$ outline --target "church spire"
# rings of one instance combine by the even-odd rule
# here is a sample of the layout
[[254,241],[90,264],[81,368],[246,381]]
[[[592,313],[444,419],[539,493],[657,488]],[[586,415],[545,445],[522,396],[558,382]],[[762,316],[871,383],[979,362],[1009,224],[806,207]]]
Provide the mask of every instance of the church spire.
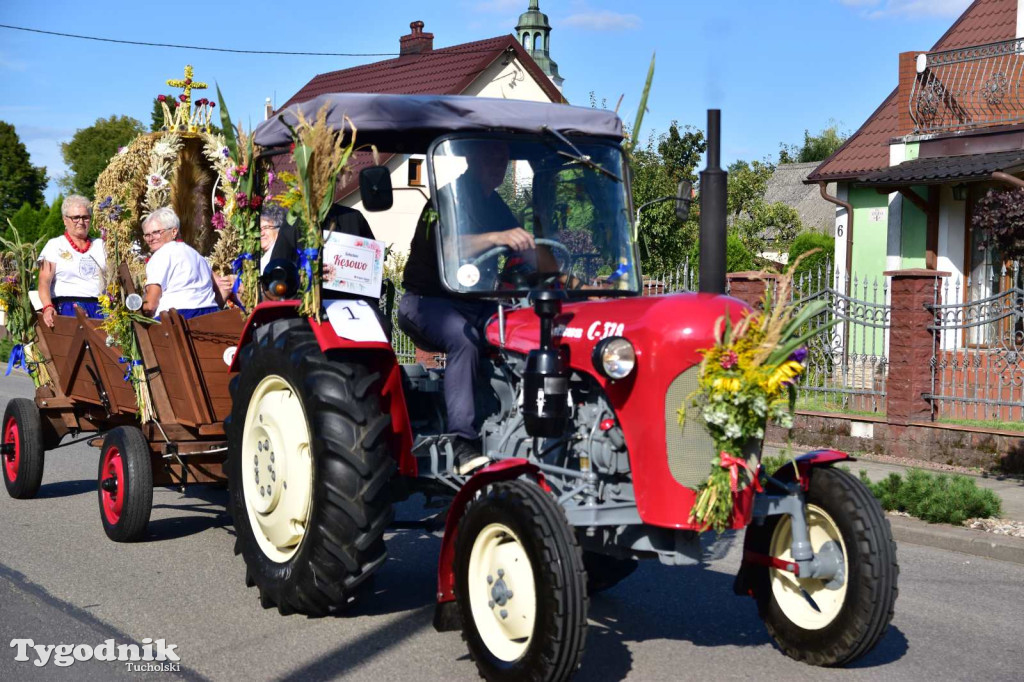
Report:
[[551,28],[547,15],[539,11],[539,0],[530,0],[528,11],[521,14],[516,29],[517,38],[523,46],[542,70],[560,90],[564,79],[558,74],[558,66],[550,57],[550,36]]

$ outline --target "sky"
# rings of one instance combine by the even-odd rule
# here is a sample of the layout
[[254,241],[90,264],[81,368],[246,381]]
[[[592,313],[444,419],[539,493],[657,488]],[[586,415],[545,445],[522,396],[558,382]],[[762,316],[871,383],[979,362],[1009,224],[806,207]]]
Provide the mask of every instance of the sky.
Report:
[[[641,135],[664,133],[672,121],[704,128],[707,108],[722,109],[723,163],[777,156],[780,143],[802,143],[805,128],[815,132],[834,120],[843,131],[854,132],[897,84],[898,52],[929,49],[971,0],[613,0],[541,0],[540,8],[552,22],[551,53],[564,79],[564,93],[570,103],[589,107],[591,98],[618,110],[625,123],[633,123],[651,55],[656,54],[656,71]],[[234,119],[254,124],[262,120],[266,97],[280,105],[315,75],[389,58],[369,56],[335,57],[249,55],[96,42],[0,28],[0,119],[14,125],[34,164],[45,166],[51,180],[46,197],[57,195],[56,179],[66,172],[59,145],[101,117],[129,114],[149,126],[153,96],[172,91],[164,81],[181,77],[185,64],[193,64],[196,80],[209,82],[212,89],[192,96],[207,96],[218,83]],[[235,49],[359,53],[394,53],[412,21],[422,19],[437,48],[511,33],[529,0],[388,0],[358,3],[313,0],[297,3],[250,0],[244,3],[179,0],[175,3],[60,0],[0,0],[0,24],[113,39]]]

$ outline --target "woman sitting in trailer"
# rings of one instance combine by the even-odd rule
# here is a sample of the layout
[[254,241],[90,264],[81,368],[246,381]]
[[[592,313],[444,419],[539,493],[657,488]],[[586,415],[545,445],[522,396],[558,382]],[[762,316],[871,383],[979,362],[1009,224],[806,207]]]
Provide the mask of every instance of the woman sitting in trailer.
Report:
[[53,328],[55,315],[75,316],[75,307],[81,307],[90,318],[102,318],[97,299],[103,289],[106,261],[103,241],[99,239],[90,240],[88,235],[92,211],[90,201],[84,196],[70,195],[63,202],[61,208],[65,231],[63,235],[49,240],[41,251],[39,259],[40,265],[38,291],[42,305],[42,319],[47,326]]
[[174,308],[185,319],[218,311],[223,306],[223,299],[215,284],[211,268],[204,258],[194,249],[178,239],[180,231],[180,220],[171,207],[163,207],[154,212],[143,221],[143,236],[152,253],[146,267],[146,282],[143,312],[158,318],[161,312]]

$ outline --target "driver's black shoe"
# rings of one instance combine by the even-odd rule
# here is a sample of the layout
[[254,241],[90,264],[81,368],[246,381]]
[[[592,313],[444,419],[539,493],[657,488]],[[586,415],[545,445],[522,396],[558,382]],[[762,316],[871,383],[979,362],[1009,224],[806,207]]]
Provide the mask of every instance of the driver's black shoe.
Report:
[[490,459],[481,453],[479,441],[474,441],[460,437],[455,437],[452,442],[452,446],[455,457],[455,463],[454,472],[460,475],[469,475],[490,463]]

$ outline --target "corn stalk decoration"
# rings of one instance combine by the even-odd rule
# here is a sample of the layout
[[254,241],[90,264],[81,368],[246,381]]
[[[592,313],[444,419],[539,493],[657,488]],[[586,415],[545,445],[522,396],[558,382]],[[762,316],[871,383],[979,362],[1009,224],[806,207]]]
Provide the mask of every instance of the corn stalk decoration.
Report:
[[29,297],[35,272],[38,268],[38,253],[46,238],[42,237],[35,242],[24,242],[16,227],[8,220],[11,239],[0,237],[0,244],[4,251],[0,256],[0,305],[5,314],[5,327],[17,344],[11,349],[6,375],[10,374],[14,367],[19,366],[31,375],[36,386],[46,379],[38,371],[43,367],[34,350],[35,333],[33,325],[33,307]]
[[[327,105],[325,104],[311,123],[299,111],[297,125],[293,127],[279,117],[281,121],[290,131],[294,144],[293,158],[297,169],[294,176],[281,176],[287,185],[289,195],[295,198],[288,215],[289,223],[303,226],[298,232],[299,240],[300,287],[302,291],[302,302],[299,310],[300,314],[312,317],[319,322],[321,318],[321,251],[324,240],[321,226],[331,208],[339,178],[344,183],[346,175],[350,173],[349,160],[354,150],[356,127],[346,115],[341,131],[332,130],[327,123]],[[346,130],[351,130],[346,144]]]

